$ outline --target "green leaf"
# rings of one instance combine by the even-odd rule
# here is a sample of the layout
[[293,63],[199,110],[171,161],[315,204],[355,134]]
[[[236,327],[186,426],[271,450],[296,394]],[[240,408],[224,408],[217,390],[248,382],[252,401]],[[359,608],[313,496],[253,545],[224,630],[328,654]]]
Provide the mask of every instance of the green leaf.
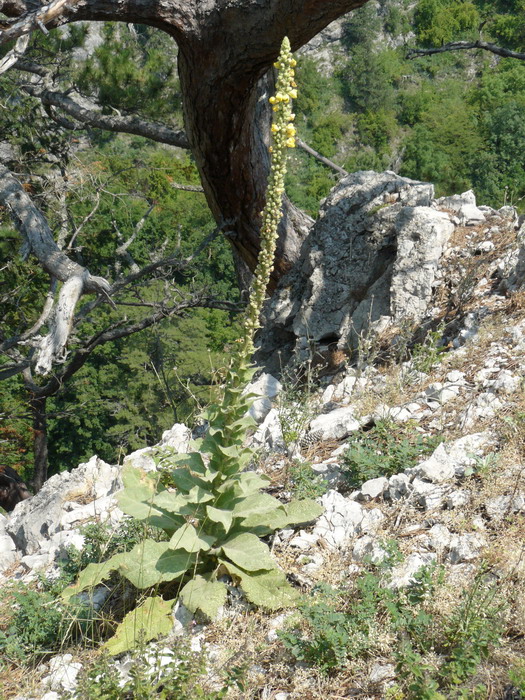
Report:
[[216,508],[212,506],[206,506],[206,510],[208,518],[213,522],[218,523],[222,525],[226,534],[229,531],[233,520],[233,514],[231,510],[225,510]]
[[179,465],[188,467],[192,471],[196,472],[202,475],[206,472],[206,466],[202,457],[202,455],[198,452],[193,452],[185,454],[176,455],[171,458],[174,463]]
[[151,524],[162,529],[169,531],[177,529],[184,521],[182,517],[174,517],[154,507],[153,502],[164,494],[170,495],[165,490],[155,496],[158,481],[158,477],[130,465],[126,465],[121,472],[125,488],[116,495],[118,505],[122,511],[138,520],[147,520]]
[[140,589],[151,587],[163,581],[171,581],[183,575],[191,564],[192,560],[191,556],[185,552],[173,552],[169,542],[158,542],[148,539],[136,545],[129,553],[121,555],[119,572],[135,586]]
[[146,599],[144,603],[125,616],[123,621],[118,627],[115,635],[104,644],[104,648],[112,655],[120,654],[135,647],[138,642],[147,642],[157,637],[169,634],[173,627],[172,610],[174,600],[165,601],[160,597],[151,597]]
[[267,545],[260,540],[257,536],[249,533],[242,533],[231,538],[220,546],[225,556],[237,565],[248,571],[269,570],[276,568],[276,563],[271,556]]
[[170,471],[170,476],[177,488],[184,492],[188,492],[196,486],[206,489],[208,484],[196,475],[194,475],[186,468],[181,467],[177,469]]
[[258,606],[271,610],[295,606],[300,598],[300,593],[289,584],[284,573],[278,569],[270,571],[251,573],[246,572],[227,561],[219,560],[231,576],[239,580],[241,587],[249,601]]
[[183,603],[191,612],[196,612],[197,608],[204,613],[208,618],[213,619],[216,617],[219,609],[225,603],[227,595],[227,588],[225,584],[221,582],[212,582],[208,581],[198,574],[196,577],[185,585],[180,594],[180,597]]
[[255,493],[244,498],[234,506],[233,511],[234,517],[245,517],[256,514],[272,512],[280,508],[282,509],[282,505],[279,500],[268,494],[262,493]]
[[300,500],[295,500],[286,505],[285,508],[287,515],[287,524],[292,524],[296,525],[310,522],[316,519],[324,512],[324,508],[322,506],[312,499],[304,499]]
[[186,523],[174,533],[169,543],[172,549],[181,549],[191,553],[202,551],[207,551],[212,547],[216,540],[213,536],[199,534],[193,525],[189,523]]
[[68,600],[75,595],[86,589],[91,589],[98,585],[105,580],[115,571],[119,568],[122,554],[117,554],[105,562],[99,563],[91,563],[80,573],[76,584],[70,586],[63,590],[61,595],[64,600]]
[[[248,496],[255,493],[258,493],[259,489],[267,487],[271,480],[267,476],[258,474],[254,472],[244,472],[235,477],[235,485],[237,492],[240,496]],[[226,482],[228,485],[230,482]]]

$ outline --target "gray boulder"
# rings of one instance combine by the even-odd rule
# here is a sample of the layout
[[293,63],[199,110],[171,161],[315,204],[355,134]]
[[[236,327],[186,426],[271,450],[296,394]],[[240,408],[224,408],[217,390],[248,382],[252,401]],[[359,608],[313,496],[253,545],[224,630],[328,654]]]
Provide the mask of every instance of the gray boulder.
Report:
[[362,334],[367,334],[372,324],[409,317],[417,321],[425,317],[431,299],[439,261],[454,227],[449,216],[431,206],[434,192],[432,185],[407,179],[390,172],[359,171],[342,179],[321,206],[319,218],[312,228],[304,245],[301,259],[283,279],[267,309],[265,327],[261,334],[257,362],[276,374],[286,365],[301,364],[324,347],[355,348]]

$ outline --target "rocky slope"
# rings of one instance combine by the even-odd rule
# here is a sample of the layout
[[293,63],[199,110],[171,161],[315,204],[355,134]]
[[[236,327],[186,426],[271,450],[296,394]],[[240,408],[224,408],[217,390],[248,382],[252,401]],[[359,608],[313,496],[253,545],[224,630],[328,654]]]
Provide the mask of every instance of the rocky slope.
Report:
[[[328,197],[306,247],[302,265],[281,286],[271,304],[258,358],[276,373],[276,352],[281,349],[282,381],[263,373],[252,389],[262,397],[251,408],[259,426],[250,441],[260,450],[256,468],[272,478],[272,492],[285,501],[297,491],[318,497],[325,513],[304,529],[279,531],[271,551],[290,578],[307,595],[322,582],[351,591],[373,567],[389,562],[383,585],[400,592],[419,587],[422,572],[439,569],[441,580],[430,596],[437,620],[483,577],[483,585],[496,587],[503,602],[497,651],[481,655],[464,688],[484,687],[486,691],[461,697],[520,697],[507,672],[520,660],[525,632],[523,545],[525,505],[523,372],[525,368],[525,298],[520,290],[523,262],[521,221],[510,206],[498,211],[477,206],[472,193],[434,201],[432,186],[385,173],[363,172],[344,178]],[[189,638],[206,656],[209,673],[240,655],[247,664],[244,691],[230,690],[230,697],[298,698],[343,697],[423,697],[409,690],[392,631],[382,637],[379,627],[363,656],[351,654],[328,675],[286,650],[276,632],[305,623],[252,610],[232,589],[230,601],[219,623],[196,624],[180,606],[174,616],[174,630],[162,653],[170,659],[177,635]],[[0,516],[0,579],[5,590],[16,581],[38,589],[43,578],[57,578],[62,563],[86,542],[82,527],[94,520],[117,530],[123,516],[113,499],[120,486],[120,466],[106,464],[96,457],[72,472],[53,476],[36,497],[19,504],[8,517]],[[74,695],[77,681],[91,662],[76,648],[42,663],[26,691],[2,679],[4,698],[56,700]],[[192,431],[176,424],[160,443],[182,453],[187,450]],[[125,461],[146,470],[155,469],[154,447],[130,454]],[[431,669],[446,668],[446,652],[429,662],[428,683],[439,677]],[[129,677],[129,656],[115,661],[123,685]],[[460,697],[448,691],[427,697]],[[101,607],[109,592],[102,588],[99,593]]]

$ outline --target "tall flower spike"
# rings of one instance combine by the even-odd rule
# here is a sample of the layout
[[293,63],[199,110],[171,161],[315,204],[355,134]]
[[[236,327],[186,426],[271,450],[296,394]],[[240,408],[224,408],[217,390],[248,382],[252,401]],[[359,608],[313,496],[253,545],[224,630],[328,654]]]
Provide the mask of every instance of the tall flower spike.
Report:
[[271,165],[265,207],[262,213],[261,240],[261,247],[244,324],[244,332],[239,354],[241,365],[248,361],[254,350],[253,340],[255,332],[260,326],[260,316],[271,272],[273,268],[276,243],[278,236],[278,227],[282,214],[282,199],[285,187],[286,162],[288,149],[295,146],[295,128],[292,123],[295,117],[292,108],[292,99],[298,97],[294,77],[294,68],[297,64],[291,52],[289,40],[286,36],[282,42],[279,57],[274,66],[278,69],[275,96],[270,97],[269,101],[273,108],[273,121],[271,129],[274,144],[270,147]]

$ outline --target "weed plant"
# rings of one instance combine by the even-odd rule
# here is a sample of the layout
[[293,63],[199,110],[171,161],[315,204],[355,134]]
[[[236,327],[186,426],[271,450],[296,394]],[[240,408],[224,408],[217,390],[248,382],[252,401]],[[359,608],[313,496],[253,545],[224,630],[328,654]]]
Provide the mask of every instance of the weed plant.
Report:
[[124,678],[106,656],[101,657],[80,676],[77,688],[68,696],[68,700],[187,700],[191,698],[202,700],[219,700],[226,697],[231,688],[243,689],[243,667],[234,665],[213,681],[214,690],[204,688],[203,679],[207,674],[206,660],[202,652],[192,652],[187,641],[180,639],[177,644],[176,649],[171,657],[167,656],[166,650],[140,644],[131,656],[127,668],[128,675]]
[[294,628],[278,633],[284,645],[298,661],[317,666],[323,673],[333,673],[344,668],[348,659],[368,658],[384,652],[385,639],[389,641],[396,664],[398,697],[407,700],[448,700],[454,698],[473,700],[486,697],[487,688],[480,685],[472,687],[468,684],[493,648],[500,643],[502,608],[495,603],[495,594],[480,574],[451,610],[437,610],[432,601],[443,581],[443,570],[439,567],[426,567],[415,575],[413,584],[402,591],[389,587],[392,565],[399,559],[391,554],[379,565],[359,576],[351,588],[336,590],[324,584],[317,586],[309,598],[299,604],[300,620],[295,622]]
[[289,468],[288,473],[288,479],[290,483],[293,495],[297,499],[313,499],[325,494],[328,488],[328,482],[322,475],[314,472],[310,463],[306,462],[294,461]]
[[358,488],[365,481],[382,476],[388,477],[400,472],[407,468],[415,466],[421,457],[430,455],[442,440],[440,436],[423,436],[416,431],[412,421],[401,425],[389,420],[379,420],[369,431],[363,432],[359,431],[352,434],[349,439],[349,447],[343,457],[343,474],[351,488]]
[[90,564],[81,572],[78,582],[63,593],[67,600],[115,575],[126,578],[135,588],[148,591],[142,603],[124,618],[113,638],[106,643],[106,649],[115,655],[133,647],[139,634],[148,640],[170,632],[172,625],[172,608],[178,597],[193,612],[198,611],[213,619],[227,600],[227,578],[241,587],[250,602],[268,609],[293,606],[298,596],[271,556],[268,546],[261,538],[288,525],[311,521],[323,511],[314,501],[296,501],[286,505],[262,490],[270,483],[267,477],[246,470],[254,453],[244,445],[249,431],[255,424],[248,411],[254,397],[244,391],[255,373],[251,361],[254,349],[254,333],[260,326],[260,318],[273,264],[279,225],[282,215],[287,149],[296,145],[292,102],[297,96],[294,75],[295,60],[292,56],[289,41],[285,37],[276,66],[278,73],[275,96],[268,98],[275,115],[271,130],[273,137],[271,166],[265,207],[262,213],[261,248],[240,338],[217,403],[210,405],[203,416],[209,427],[204,439],[195,441],[192,452],[182,456],[165,450],[159,457],[159,465],[164,472],[168,471],[172,488],[166,488],[159,472],[148,473],[129,464],[121,471],[124,487],[117,498],[121,510],[147,525],[162,529],[167,536],[163,542],[147,537],[127,553],[118,553],[100,564]]

